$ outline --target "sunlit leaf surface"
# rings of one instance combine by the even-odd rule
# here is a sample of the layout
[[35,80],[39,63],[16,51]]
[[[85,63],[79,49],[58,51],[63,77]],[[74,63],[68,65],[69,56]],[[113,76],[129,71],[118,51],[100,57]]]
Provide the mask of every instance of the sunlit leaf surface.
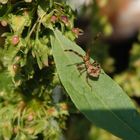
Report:
[[100,127],[108,131],[109,131],[115,135],[124,139],[125,140],[139,140],[140,138],[140,117],[133,104],[131,100],[117,84],[108,76],[102,71],[100,75],[99,79],[93,80],[95,79],[89,80],[89,81],[92,86],[92,88],[90,88],[86,81],[86,73],[85,73],[80,76],[76,66],[75,63],[77,63],[82,62],[81,58],[71,52],[67,52],[63,50],[68,49],[72,49],[84,55],[84,51],[77,45],[65,37],[58,30],[54,30],[54,35],[51,39],[51,41],[53,49],[53,54],[57,69],[59,76],[64,87],[69,95],[76,106],[88,119],[99,127]]

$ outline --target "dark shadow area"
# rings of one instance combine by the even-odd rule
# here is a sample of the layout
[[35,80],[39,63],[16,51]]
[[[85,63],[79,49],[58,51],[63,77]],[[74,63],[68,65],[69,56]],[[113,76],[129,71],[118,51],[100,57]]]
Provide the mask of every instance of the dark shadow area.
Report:
[[74,113],[72,114],[71,112],[70,116],[72,116],[68,118],[67,123],[67,130],[69,131],[65,131],[65,134],[66,140],[71,140],[72,137],[72,140],[87,140],[89,139],[88,136],[90,130],[92,126],[91,122],[87,120],[83,114],[79,113]]
[[[121,110],[110,110],[110,112],[107,111],[109,110],[84,110],[81,112],[85,113],[87,118],[97,126],[102,128],[110,132],[115,135],[120,137],[124,139],[122,140],[139,140],[140,138],[140,117],[139,113],[132,109],[123,109]],[[94,120],[96,121],[93,121]]]
[[[111,111],[105,110],[82,110],[83,113],[87,115],[85,116],[93,123],[87,122],[85,120],[83,115],[79,114],[71,114],[72,117],[68,119],[68,128],[71,132],[71,128],[75,130],[72,130],[72,135],[76,134],[78,135],[76,135],[74,140],[80,140],[82,137],[82,140],[86,140],[89,138],[85,137],[89,131],[89,130],[92,125],[96,125],[96,126],[104,129],[109,132],[118,137],[123,138],[123,140],[139,140],[140,138],[140,117],[139,113],[135,110],[131,109],[120,109],[116,110],[109,110]],[[78,129],[76,128],[77,126],[81,127]],[[69,135],[69,133],[68,131],[66,135]],[[74,126],[72,125],[70,124],[75,124]],[[80,134],[80,137],[77,136],[79,136],[78,134]],[[75,128],[73,127],[76,126],[76,127]],[[67,136],[69,137],[71,136]],[[85,131],[82,131],[83,130]],[[78,132],[79,131],[81,132]]]
[[129,53],[131,49],[134,42],[137,42],[137,34],[136,34],[130,38],[126,39],[118,40],[120,39],[116,40],[110,40],[106,42],[110,45],[110,51],[109,49],[110,56],[114,58],[115,60],[115,69],[116,67],[115,73],[119,73],[127,69],[129,64]]

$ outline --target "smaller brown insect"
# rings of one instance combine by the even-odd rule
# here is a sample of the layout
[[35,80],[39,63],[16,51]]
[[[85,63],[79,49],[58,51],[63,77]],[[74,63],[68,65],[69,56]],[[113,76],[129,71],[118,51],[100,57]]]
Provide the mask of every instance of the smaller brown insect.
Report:
[[[86,79],[87,82],[90,87],[91,87],[91,86],[88,81],[89,76],[90,77],[95,78],[99,78],[100,72],[101,74],[101,69],[100,64],[98,64],[95,60],[92,64],[90,61],[89,52],[89,48],[88,51],[87,50],[86,55],[84,56],[75,51],[71,49],[67,49],[69,50],[64,50],[67,51],[72,52],[82,58],[83,62],[83,63],[85,66],[83,67],[79,67],[82,65],[80,62],[77,66],[80,68],[77,68],[81,71],[80,74],[80,75],[84,72],[86,71],[87,72]],[[84,69],[84,71],[82,71],[80,70]]]

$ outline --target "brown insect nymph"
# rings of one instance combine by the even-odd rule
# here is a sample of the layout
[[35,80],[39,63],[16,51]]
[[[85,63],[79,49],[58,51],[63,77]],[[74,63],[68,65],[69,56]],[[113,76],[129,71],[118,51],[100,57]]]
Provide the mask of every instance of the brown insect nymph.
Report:
[[[69,51],[74,53],[80,57],[82,58],[83,62],[83,63],[85,66],[84,67],[80,67],[81,65],[81,63],[80,63],[77,65],[79,70],[82,72],[79,73],[81,74],[86,71],[87,73],[86,79],[89,86],[91,87],[91,86],[88,81],[89,76],[90,77],[94,78],[98,78],[101,72],[101,69],[100,64],[98,64],[95,60],[92,64],[90,61],[89,53],[89,49],[84,57],[83,55],[82,55],[75,51],[71,49],[66,50],[64,51]],[[80,70],[84,69],[84,71],[83,71]]]

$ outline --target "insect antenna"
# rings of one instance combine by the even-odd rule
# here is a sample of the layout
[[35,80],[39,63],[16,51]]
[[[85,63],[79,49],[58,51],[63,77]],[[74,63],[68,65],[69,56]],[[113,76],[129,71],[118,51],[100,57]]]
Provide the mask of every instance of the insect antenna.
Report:
[[88,48],[86,50],[86,56],[89,60],[90,57],[90,54],[91,50],[92,49]]

